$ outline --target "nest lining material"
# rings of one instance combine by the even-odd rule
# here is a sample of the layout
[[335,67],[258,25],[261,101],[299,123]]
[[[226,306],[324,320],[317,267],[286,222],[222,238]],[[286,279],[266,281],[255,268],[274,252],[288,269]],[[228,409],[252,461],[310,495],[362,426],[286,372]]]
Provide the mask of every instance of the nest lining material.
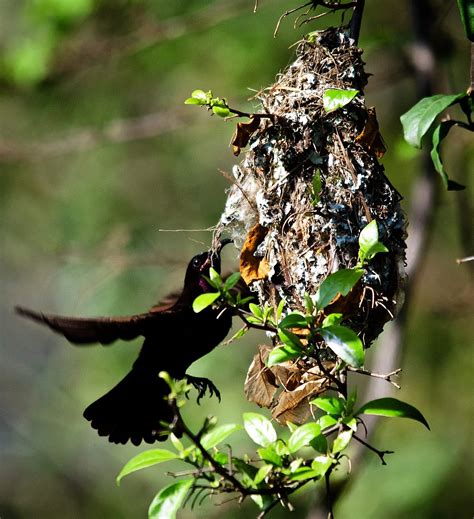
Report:
[[[320,33],[315,41],[304,40],[298,44],[295,60],[272,86],[259,93],[258,98],[265,112],[274,115],[273,119],[261,119],[242,162],[233,168],[235,183],[230,190],[218,232],[227,231],[239,248],[248,244],[249,231],[259,234],[260,243],[251,250],[256,260],[266,265],[250,284],[262,304],[267,303],[276,306],[282,297],[286,300],[288,310],[302,310],[304,293],[314,294],[327,275],[342,268],[351,268],[357,264],[359,232],[374,218],[378,223],[380,240],[389,249],[389,253],[379,254],[371,261],[363,278],[346,302],[345,323],[359,334],[367,348],[380,333],[385,323],[394,317],[401,303],[403,290],[405,250],[405,218],[399,204],[401,197],[385,176],[383,167],[377,160],[383,153],[377,125],[375,132],[368,132],[369,123],[376,124],[375,111],[365,106],[363,91],[368,79],[361,56],[362,52],[342,30],[332,28]],[[274,387],[283,387],[283,393],[295,391],[303,384],[314,384],[312,393],[323,391],[327,385],[312,363],[301,359],[291,367],[293,379],[299,381],[288,389],[288,377],[280,373]],[[323,94],[330,88],[359,90],[359,94],[347,105],[328,114],[323,107]],[[269,352],[262,346],[253,363],[254,369]],[[262,405],[278,407],[283,396],[271,404],[253,399]],[[299,422],[304,418],[297,414],[291,418]]]

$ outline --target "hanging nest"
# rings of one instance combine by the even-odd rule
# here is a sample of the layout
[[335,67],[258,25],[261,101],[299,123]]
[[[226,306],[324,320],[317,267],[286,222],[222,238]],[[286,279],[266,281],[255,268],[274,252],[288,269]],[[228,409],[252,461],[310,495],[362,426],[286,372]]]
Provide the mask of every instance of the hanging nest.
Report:
[[[385,323],[394,318],[402,302],[404,272],[406,225],[399,194],[386,177],[383,166],[378,162],[385,150],[378,128],[374,109],[366,106],[363,90],[368,81],[360,51],[343,30],[332,28],[316,34],[312,41],[305,39],[298,44],[295,60],[273,85],[258,94],[263,111],[271,117],[252,120],[249,132],[249,147],[242,162],[232,168],[235,182],[230,190],[217,232],[227,232],[241,251],[241,274],[262,305],[266,303],[276,307],[281,299],[286,300],[285,312],[304,310],[304,294],[314,294],[328,275],[342,268],[354,268],[358,260],[358,239],[361,231],[373,218],[377,221],[380,240],[390,252],[377,255],[368,265],[362,278],[346,297],[339,296],[325,309],[325,313],[339,312],[344,315],[344,324],[356,332],[367,349],[381,332]],[[312,357],[304,357],[269,368],[264,365],[269,352],[278,342],[278,336],[272,336],[273,345],[260,346],[249,370],[246,385],[246,396],[261,406],[271,407],[273,416],[281,423],[302,423],[309,417],[308,399],[330,388],[330,382]],[[323,104],[323,96],[328,89],[357,90],[358,94],[345,106],[328,113]],[[328,348],[323,363],[328,370],[335,365],[337,358]]]

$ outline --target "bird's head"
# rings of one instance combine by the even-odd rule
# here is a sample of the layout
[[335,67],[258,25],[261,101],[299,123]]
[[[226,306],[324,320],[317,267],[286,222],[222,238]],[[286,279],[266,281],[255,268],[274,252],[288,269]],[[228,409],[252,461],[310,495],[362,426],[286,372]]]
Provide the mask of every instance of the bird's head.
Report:
[[211,267],[219,273],[221,270],[221,251],[224,246],[233,241],[229,239],[224,239],[219,242],[216,247],[193,257],[190,262],[187,268],[184,285],[185,289],[187,289],[197,293],[210,291],[210,287],[204,277],[209,277]]

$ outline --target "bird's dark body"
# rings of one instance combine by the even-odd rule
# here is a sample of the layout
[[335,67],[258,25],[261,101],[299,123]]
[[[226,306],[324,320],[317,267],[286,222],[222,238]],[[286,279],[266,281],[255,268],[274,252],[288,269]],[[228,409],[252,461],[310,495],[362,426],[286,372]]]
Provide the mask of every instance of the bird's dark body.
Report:
[[[229,309],[208,307],[199,313],[193,312],[192,303],[197,296],[210,290],[202,275],[208,276],[211,265],[220,272],[220,250],[216,253],[210,251],[194,257],[187,268],[183,291],[175,304],[164,309],[158,306],[151,309],[148,313],[127,317],[95,318],[75,318],[43,314],[24,308],[17,307],[17,312],[23,316],[48,326],[74,344],[81,345],[99,343],[106,345],[120,339],[127,341],[142,335],[145,339],[144,343],[131,371],[110,391],[86,408],[84,416],[101,436],[107,436],[112,443],[126,443],[129,439],[137,446],[144,440],[149,443],[165,438],[166,429],[161,422],[171,423],[173,416],[165,397],[169,392],[169,387],[158,375],[160,371],[167,371],[172,378],[183,379],[190,365],[213,350],[226,336],[231,326],[232,316]],[[217,391],[210,381],[187,376],[199,388],[201,397],[205,389]]]

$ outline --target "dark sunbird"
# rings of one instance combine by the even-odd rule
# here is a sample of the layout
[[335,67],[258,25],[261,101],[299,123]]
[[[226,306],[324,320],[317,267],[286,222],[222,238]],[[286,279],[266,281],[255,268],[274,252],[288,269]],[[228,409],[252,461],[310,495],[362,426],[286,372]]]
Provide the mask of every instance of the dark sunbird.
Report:
[[206,390],[220,398],[218,390],[210,380],[187,375],[186,371],[192,363],[211,352],[226,336],[232,324],[232,313],[228,307],[218,308],[209,306],[199,313],[193,311],[192,304],[196,297],[213,289],[205,279],[211,267],[220,272],[220,250],[230,240],[223,240],[216,250],[207,251],[193,257],[187,268],[182,292],[174,304],[166,307],[154,306],[146,313],[125,317],[78,318],[44,314],[21,307],[15,307],[18,314],[47,326],[56,332],[61,334],[70,342],[79,346],[97,343],[108,345],[120,339],[127,341],[141,336],[145,338],[142,348],[130,372],[111,390],[86,408],[84,416],[100,436],[107,436],[110,442],[124,444],[129,440],[137,446],[143,441],[150,443],[166,439],[168,430],[162,423],[170,423],[174,415],[166,400],[169,390],[168,384],[158,376],[160,371],[167,371],[171,377],[178,379],[186,378],[199,392],[198,401],[205,394]]

